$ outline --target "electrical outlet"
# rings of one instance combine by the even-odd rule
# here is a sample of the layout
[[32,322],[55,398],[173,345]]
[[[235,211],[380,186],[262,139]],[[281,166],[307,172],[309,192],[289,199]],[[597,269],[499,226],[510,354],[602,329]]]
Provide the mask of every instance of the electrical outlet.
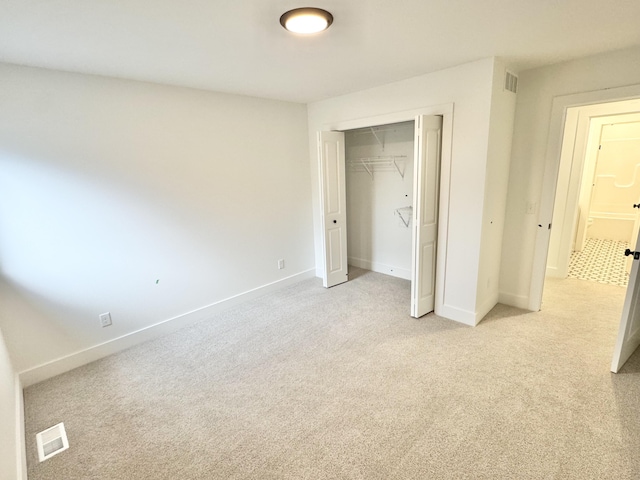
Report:
[[278,262],[278,269],[284,269],[284,259],[279,259]]
[[106,327],[112,325],[112,322],[111,317],[109,312],[104,313],[99,315],[100,321],[102,327]]

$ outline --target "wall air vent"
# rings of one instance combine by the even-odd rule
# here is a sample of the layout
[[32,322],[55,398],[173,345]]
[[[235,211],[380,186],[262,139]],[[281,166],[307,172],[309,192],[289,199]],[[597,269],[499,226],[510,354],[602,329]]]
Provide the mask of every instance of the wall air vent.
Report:
[[506,71],[504,89],[510,91],[517,94],[518,77],[514,74],[508,71]]
[[40,462],[44,461],[61,452],[69,448],[66,432],[63,423],[60,423],[37,434],[36,435],[37,449]]

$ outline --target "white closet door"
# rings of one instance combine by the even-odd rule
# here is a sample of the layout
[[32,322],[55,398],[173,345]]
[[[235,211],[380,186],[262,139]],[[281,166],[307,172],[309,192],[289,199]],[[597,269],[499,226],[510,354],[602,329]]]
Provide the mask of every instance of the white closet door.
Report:
[[323,237],[323,285],[328,288],[347,281],[348,277],[347,250],[346,200],[345,153],[344,132],[318,132],[318,137],[320,176],[321,210]]
[[[636,255],[639,259],[634,260],[632,266],[620,323],[619,330],[613,357],[611,369],[616,374],[633,353],[640,345],[640,280],[638,277],[640,260],[640,255]],[[636,240],[635,252],[640,252],[640,234]]]
[[416,119],[416,128],[414,158],[414,205],[412,275],[411,315],[417,318],[434,310],[435,296],[436,252],[439,187],[439,174],[441,143],[442,117],[434,116],[418,115]]

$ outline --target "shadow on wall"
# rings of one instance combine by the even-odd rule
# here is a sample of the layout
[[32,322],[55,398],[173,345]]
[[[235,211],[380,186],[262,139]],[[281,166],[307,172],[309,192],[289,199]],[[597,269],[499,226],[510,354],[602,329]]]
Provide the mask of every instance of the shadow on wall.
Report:
[[[207,213],[199,212],[196,204],[206,202],[192,192],[194,198],[182,198],[162,190],[163,185],[139,182],[137,189],[126,187],[127,181],[64,166],[51,162],[0,152],[0,190],[4,199],[0,204],[0,267],[3,283],[3,329],[14,353],[15,366],[19,371],[63,352],[104,341],[142,327],[205,305],[229,283],[221,272],[228,272],[234,268],[226,253],[231,246],[226,244],[220,230],[224,230],[225,216],[235,214],[222,206],[206,205]],[[200,223],[217,215],[217,220],[197,231],[189,230],[184,207],[178,207],[180,202],[194,205],[190,212]],[[97,315],[111,309],[115,324],[106,331],[100,327]],[[45,355],[42,342],[51,350]],[[30,358],[30,365],[25,364],[24,358]]]
[[[36,301],[35,309],[52,308],[44,314],[62,332],[73,332],[70,341],[87,349],[221,301],[310,271],[313,257],[306,105],[130,81],[0,64],[3,93],[0,97],[0,256],[1,274],[19,299]],[[30,367],[79,352],[52,345],[39,336],[29,340],[50,351],[29,360]],[[110,311],[114,325],[102,329],[98,315]],[[22,349],[8,338],[12,352]],[[278,259],[285,259],[285,269],[277,269]]]
[[2,323],[1,328],[4,333],[8,344],[10,338],[12,347],[11,355],[13,367],[19,372],[31,366],[29,359],[38,357],[42,352],[43,346],[31,340],[38,338],[43,339],[48,344],[73,351],[79,349],[80,345],[77,341],[77,333],[72,326],[65,321],[65,317],[58,316],[55,312],[64,312],[74,307],[62,304],[19,285],[0,277],[0,303],[2,310],[0,319]]

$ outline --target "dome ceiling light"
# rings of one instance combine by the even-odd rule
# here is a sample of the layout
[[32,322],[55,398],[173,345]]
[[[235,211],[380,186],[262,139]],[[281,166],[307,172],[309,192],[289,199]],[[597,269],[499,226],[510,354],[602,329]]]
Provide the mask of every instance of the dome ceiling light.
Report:
[[318,33],[327,29],[333,23],[333,17],[331,13],[322,9],[316,8],[309,7],[305,8],[299,8],[288,11],[280,17],[280,23],[285,29],[294,33],[305,34],[311,34]]

